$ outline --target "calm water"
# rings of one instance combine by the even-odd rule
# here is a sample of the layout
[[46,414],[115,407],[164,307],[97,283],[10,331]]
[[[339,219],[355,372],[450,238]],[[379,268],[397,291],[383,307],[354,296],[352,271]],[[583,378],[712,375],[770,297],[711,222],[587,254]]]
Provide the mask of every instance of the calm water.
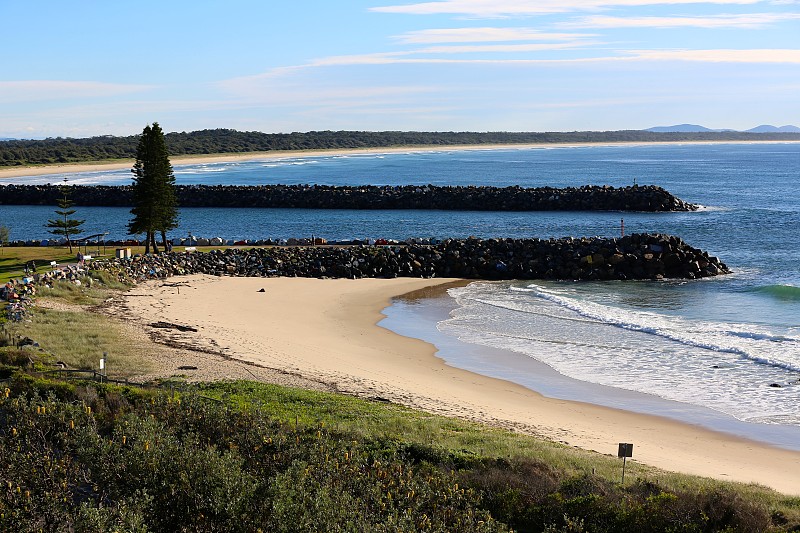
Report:
[[[295,158],[273,161],[207,164],[175,167],[178,183],[235,184],[296,183],[341,184],[398,184],[562,186],[590,184],[628,185],[633,183],[661,185],[685,200],[706,207],[695,213],[510,213],[414,211],[336,211],[265,209],[182,209],[181,226],[172,236],[197,235],[230,238],[282,238],[317,235],[329,238],[504,237],[616,236],[623,215],[627,232],[673,233],[721,258],[735,271],[735,275],[694,282],[560,283],[546,282],[478,283],[451,291],[457,306],[437,324],[439,333],[471,343],[509,350],[521,362],[503,376],[525,383],[526,361],[538,360],[566,376],[604,386],[649,394],[677,402],[709,408],[742,421],[800,427],[800,191],[800,144],[724,144],[491,150]],[[46,238],[44,225],[53,215],[53,207],[0,207],[0,222],[10,226],[13,238]],[[129,215],[126,209],[80,208],[87,232],[123,237]],[[71,183],[127,183],[128,171],[70,174]],[[57,183],[60,176],[14,179],[16,183]],[[471,369],[481,370],[480,362],[471,361]]]

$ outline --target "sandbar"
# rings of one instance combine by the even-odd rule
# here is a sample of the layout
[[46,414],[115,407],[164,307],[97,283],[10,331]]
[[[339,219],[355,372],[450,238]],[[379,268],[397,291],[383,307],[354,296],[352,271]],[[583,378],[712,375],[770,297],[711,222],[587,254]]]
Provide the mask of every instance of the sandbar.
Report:
[[[224,154],[171,156],[170,161],[173,166],[197,164],[286,159],[304,157],[320,157],[340,155],[377,154],[424,152],[482,150],[568,148],[592,146],[628,146],[730,144],[752,144],[756,143],[779,144],[800,143],[800,141],[684,141],[662,142],[609,142],[563,143],[509,144],[447,145],[430,145],[391,147],[314,150],[280,150],[257,152]],[[132,168],[134,160],[123,161],[105,162],[69,163],[49,165],[37,165],[13,167],[0,167],[0,180],[19,177],[128,169]]]
[[125,295],[126,316],[145,324],[160,320],[195,327],[197,332],[174,333],[173,343],[200,344],[231,358],[327,384],[330,389],[364,397],[379,398],[438,414],[452,416],[528,433],[581,448],[616,456],[618,442],[635,442],[635,460],[661,469],[727,480],[760,484],[788,494],[800,494],[800,453],[779,448],[664,418],[583,403],[548,398],[522,386],[448,366],[438,357],[434,346],[418,339],[401,336],[377,325],[393,297],[459,280],[402,278],[384,279],[233,278],[198,275],[179,278],[182,286],[155,281],[140,284]]

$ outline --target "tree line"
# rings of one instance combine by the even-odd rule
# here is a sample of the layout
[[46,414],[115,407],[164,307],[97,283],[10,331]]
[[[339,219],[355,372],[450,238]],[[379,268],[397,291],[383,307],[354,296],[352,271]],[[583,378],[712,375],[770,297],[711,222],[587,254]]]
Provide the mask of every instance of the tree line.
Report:
[[[426,146],[500,144],[619,142],[751,141],[800,140],[800,134],[794,133],[698,132],[678,132],[660,133],[637,130],[594,132],[484,132],[318,131],[270,134],[252,131],[244,132],[228,129],[214,129],[189,132],[175,132],[164,135],[167,148],[171,156],[258,152],[263,151],[373,148],[399,146]],[[78,139],[57,137],[40,140],[22,140],[0,141],[0,167],[125,159],[134,159],[141,135],[126,136],[102,136]]]

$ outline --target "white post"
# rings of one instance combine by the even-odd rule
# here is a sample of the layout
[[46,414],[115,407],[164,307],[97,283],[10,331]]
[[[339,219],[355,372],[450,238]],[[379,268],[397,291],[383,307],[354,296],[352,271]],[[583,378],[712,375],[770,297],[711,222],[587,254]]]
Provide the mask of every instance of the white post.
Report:
[[103,379],[106,375],[106,364],[107,352],[103,352],[103,357],[101,357],[100,362],[100,367],[101,381],[102,383]]

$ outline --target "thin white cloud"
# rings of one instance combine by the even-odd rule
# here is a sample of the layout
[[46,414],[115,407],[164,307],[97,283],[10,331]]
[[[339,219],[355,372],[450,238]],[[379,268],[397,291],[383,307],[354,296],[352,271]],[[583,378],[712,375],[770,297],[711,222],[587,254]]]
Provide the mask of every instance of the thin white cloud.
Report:
[[[440,88],[425,86],[383,86],[355,87],[327,86],[321,85],[317,87],[308,88],[288,86],[274,91],[268,100],[270,104],[274,104],[277,97],[281,104],[296,103],[294,104],[312,103],[316,106],[324,105],[339,106],[359,106],[369,102],[384,101],[388,103],[401,101],[410,96],[440,91]],[[263,94],[251,93],[252,97],[258,100],[267,100],[263,98]]]
[[800,19],[800,13],[756,13],[755,14],[721,15],[702,17],[624,17],[602,16],[589,16],[571,22],[559,23],[559,27],[572,28],[674,28],[678,27],[723,28],[760,29],[787,20],[793,20]]
[[[373,65],[430,64],[521,65],[559,65],[605,63],[618,63],[648,61],[668,61],[725,63],[800,64],[800,49],[758,49],[748,50],[726,49],[688,50],[619,50],[616,55],[564,58],[464,58],[442,57],[418,57],[419,52],[435,53],[517,51],[514,49],[508,50],[504,47],[513,45],[501,45],[505,49],[498,49],[493,46],[479,47],[432,47],[421,51],[385,54],[371,54],[327,57],[318,59],[304,65],[277,68],[258,75],[225,80],[216,84],[223,90],[232,91],[310,69],[328,67],[364,66]],[[568,45],[559,49],[571,49]],[[547,46],[559,47],[557,43]]]
[[316,61],[312,64],[306,65],[309,67],[320,67],[364,65],[417,64],[484,64],[527,63],[552,62],[555,60],[503,59],[479,59],[473,58],[459,59],[449,58],[403,57],[375,54],[373,55],[351,56],[343,56],[324,58]]
[[331,56],[310,61],[307,66],[323,66],[346,65],[357,65],[362,64],[366,65],[375,64],[389,64],[403,62],[402,57],[410,55],[413,52],[394,52],[390,53],[357,54],[353,55],[335,56]]
[[154,86],[106,83],[90,81],[36,80],[22,80],[20,81],[0,81],[0,102],[6,103],[57,100],[62,100],[74,98],[94,98],[114,96],[151,90]]
[[800,64],[800,49],[755,49],[747,50],[725,49],[712,49],[708,50],[641,50],[629,52],[635,60],[664,61],[684,61],[717,63],[721,62],[730,63],[755,63],[772,64],[776,63],[793,64]]
[[[506,57],[488,58],[418,57],[407,54],[372,54],[330,57],[318,59],[308,64],[272,70],[262,74],[222,81],[217,85],[223,90],[233,92],[262,90],[254,87],[261,87],[263,83],[313,68],[323,68],[374,65],[459,65],[560,66],[583,64],[619,63],[669,61],[688,62],[725,63],[800,64],[800,50],[785,49],[734,50],[728,49],[718,50],[620,50],[615,55],[563,58],[510,58]],[[421,88],[410,88],[413,93]]]
[[458,59],[420,57],[421,56],[472,53],[514,53],[552,51],[574,49],[585,46],[598,44],[597,42],[577,40],[573,42],[563,43],[535,43],[513,44],[434,46],[405,51],[337,56],[330,56],[312,60],[305,64],[275,68],[260,74],[221,81],[217,85],[224,89],[229,86],[252,81],[286,77],[306,69],[323,67],[434,63],[504,62],[500,60]]
[[373,7],[370,11],[389,13],[430,15],[437,14],[453,14],[480,17],[498,17],[518,15],[536,15],[577,11],[591,11],[611,7],[629,7],[659,5],[709,4],[722,5],[743,5],[760,3],[764,0],[443,0],[410,4]]
[[530,28],[477,27],[479,28],[472,28],[430,29],[409,32],[393,38],[399,42],[405,44],[469,43],[488,42],[535,41],[550,40],[560,41],[571,40],[592,36],[588,34],[572,33],[553,33],[543,32]]
[[429,47],[417,50],[413,53],[418,54],[448,54],[471,53],[513,53],[536,52],[562,50],[578,48],[599,43],[584,41],[578,41],[569,43],[536,43],[514,44],[476,45],[464,45],[442,46]]

